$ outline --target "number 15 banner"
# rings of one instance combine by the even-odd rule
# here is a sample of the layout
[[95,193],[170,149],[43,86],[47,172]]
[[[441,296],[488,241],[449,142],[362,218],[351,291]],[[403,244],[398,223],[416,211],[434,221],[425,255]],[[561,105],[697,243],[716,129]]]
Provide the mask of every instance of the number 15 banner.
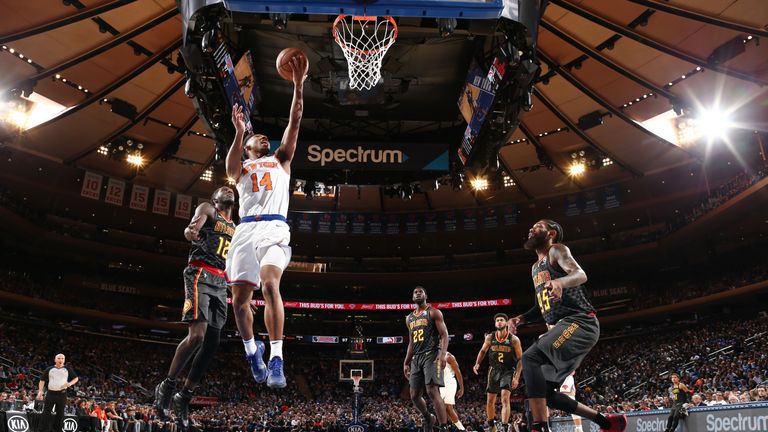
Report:
[[155,190],[154,199],[152,210],[153,213],[167,215],[169,212],[170,203],[170,199],[171,193],[167,191],[161,190]]

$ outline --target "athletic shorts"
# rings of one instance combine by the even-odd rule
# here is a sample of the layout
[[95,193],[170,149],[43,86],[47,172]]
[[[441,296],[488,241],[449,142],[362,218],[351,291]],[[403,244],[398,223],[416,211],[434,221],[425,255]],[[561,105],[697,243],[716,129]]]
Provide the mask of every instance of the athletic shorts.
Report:
[[409,380],[410,388],[422,388],[426,385],[436,385],[440,387],[444,387],[443,369],[439,367],[437,355],[437,351],[420,354],[415,354],[412,359],[410,367],[411,371]]
[[450,405],[455,405],[455,399],[458,388],[458,383],[455,377],[445,380],[444,386],[439,389],[441,397],[445,404]]
[[490,368],[488,372],[486,393],[498,394],[503,390],[512,391],[511,384],[514,374],[514,370],[507,370],[495,368]]
[[226,263],[227,283],[232,284],[253,284],[258,290],[260,279],[260,271],[263,266],[272,265],[284,270],[288,266],[291,257],[290,238],[290,229],[286,223],[276,220],[272,221],[249,222],[238,225],[232,240]]
[[540,350],[550,362],[541,367],[548,382],[557,384],[554,388],[558,388],[572,372],[576,370],[598,340],[600,333],[600,327],[597,317],[582,313],[561,318],[557,323],[530,346],[527,350]]
[[559,391],[560,393],[565,394],[572,398],[575,397],[575,381],[573,375],[569,375],[560,386]]
[[227,319],[227,286],[225,277],[210,272],[205,269],[189,264],[184,271],[185,298],[182,313],[182,322],[207,322],[209,326],[218,329],[222,329]]

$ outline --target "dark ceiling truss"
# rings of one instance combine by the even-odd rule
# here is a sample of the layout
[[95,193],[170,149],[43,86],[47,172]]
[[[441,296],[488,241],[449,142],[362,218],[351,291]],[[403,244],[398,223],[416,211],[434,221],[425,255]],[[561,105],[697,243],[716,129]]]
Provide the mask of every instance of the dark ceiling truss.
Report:
[[546,20],[542,20],[540,25],[558,37],[581,51],[586,55],[613,70],[624,77],[652,91],[656,94],[663,96],[671,101],[677,98],[675,95],[667,90],[648,81],[624,67],[618,65],[608,58],[604,56],[598,51],[587,46],[570,36],[553,25]]
[[[566,171],[551,156],[546,149],[538,139],[536,135],[534,134],[521,122],[519,126],[520,130],[526,137],[529,143],[533,145],[536,150],[540,162],[544,165],[543,157],[546,157],[551,164],[564,176],[569,177]],[[580,189],[585,189],[576,179],[572,179],[573,183]]]
[[[198,120],[198,115],[195,113],[178,129],[173,138],[168,141],[161,152],[157,153],[145,166],[148,167],[155,163],[158,160],[165,156],[169,160],[176,160],[183,163],[190,162],[188,160],[176,157],[175,155],[179,148],[181,143],[181,139],[187,134]],[[129,180],[132,180],[139,172],[132,174]]]
[[606,100],[580,81],[567,70],[558,65],[544,53],[539,50],[539,56],[552,70],[557,70],[558,74],[588,97],[599,104],[622,120],[628,125],[640,131],[650,137],[666,144],[681,151],[680,147],[664,139],[650,131],[637,122],[632,119],[622,110],[615,107]]
[[101,146],[112,141],[126,132],[139,123],[181,88],[185,83],[185,78],[179,78],[176,82],[153,101],[152,103],[139,113],[131,120],[104,139],[97,142],[93,145],[67,160],[66,163],[73,163],[92,152],[96,150]]
[[119,88],[162,60],[166,58],[169,54],[178,49],[181,45],[182,41],[177,39],[164,49],[147,60],[138,67],[129,73],[115,81],[100,91],[93,93],[87,99],[63,112],[59,115],[39,125],[35,126],[35,129],[47,126],[57,121],[67,117],[89,106],[93,103],[101,100],[110,93]]
[[65,61],[55,66],[45,69],[26,79],[25,82],[30,83],[32,88],[40,80],[52,76],[69,68],[82,63],[142,34],[178,14],[178,10],[174,8],[165,12],[159,16],[120,36],[89,51],[76,56]]
[[137,0],[116,0],[111,2],[85,10],[80,11],[67,17],[61,18],[18,33],[8,35],[0,36],[0,44],[6,44],[11,42],[40,34],[90,18],[134,2]]
[[183,193],[188,193],[191,188],[200,180],[200,178],[204,171],[210,167],[214,161],[216,153],[215,145],[213,145],[214,150],[213,152],[206,162],[202,164],[200,169],[196,173],[189,183],[182,189]]
[[673,5],[666,4],[653,0],[626,0],[630,2],[663,12],[715,26],[758,36],[768,37],[768,31],[750,26],[729,21],[725,19],[703,14],[693,11],[680,8]]
[[522,184],[519,177],[515,174],[513,170],[505,169],[505,170],[510,177],[515,183],[516,188],[530,201],[534,198],[527,190]]
[[587,20],[594,22],[623,36],[673,57],[726,75],[763,86],[768,85],[768,82],[752,75],[701,59],[668,46],[655,40],[640,34],[630,29],[614,23],[607,20],[594,13],[588,11],[565,0],[551,0],[552,3]]
[[631,166],[603,148],[587,135],[565,115],[544,95],[536,88],[534,88],[534,93],[541,102],[573,132],[592,148],[597,151],[613,160],[616,164],[628,171],[637,177],[641,177],[643,174],[639,171]]

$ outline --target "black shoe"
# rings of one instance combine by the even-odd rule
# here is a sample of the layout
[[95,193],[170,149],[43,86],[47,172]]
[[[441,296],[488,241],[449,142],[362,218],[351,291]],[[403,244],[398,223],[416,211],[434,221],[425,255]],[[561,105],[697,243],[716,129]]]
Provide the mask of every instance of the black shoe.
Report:
[[155,397],[154,404],[159,417],[163,420],[167,419],[169,415],[169,410],[175,385],[167,380],[164,380],[156,386],[154,396]]
[[191,394],[184,392],[177,392],[172,399],[174,413],[175,412],[180,429],[184,432],[188,431],[190,426],[189,415],[189,404],[192,398]]

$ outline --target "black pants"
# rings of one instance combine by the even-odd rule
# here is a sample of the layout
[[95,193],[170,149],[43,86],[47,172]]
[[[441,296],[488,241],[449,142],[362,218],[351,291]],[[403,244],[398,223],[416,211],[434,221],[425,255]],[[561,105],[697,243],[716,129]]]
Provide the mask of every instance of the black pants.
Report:
[[[67,400],[65,391],[48,391],[45,396],[43,409],[39,432],[62,432],[64,413]],[[54,407],[56,412],[53,424],[51,424],[51,418]]]

